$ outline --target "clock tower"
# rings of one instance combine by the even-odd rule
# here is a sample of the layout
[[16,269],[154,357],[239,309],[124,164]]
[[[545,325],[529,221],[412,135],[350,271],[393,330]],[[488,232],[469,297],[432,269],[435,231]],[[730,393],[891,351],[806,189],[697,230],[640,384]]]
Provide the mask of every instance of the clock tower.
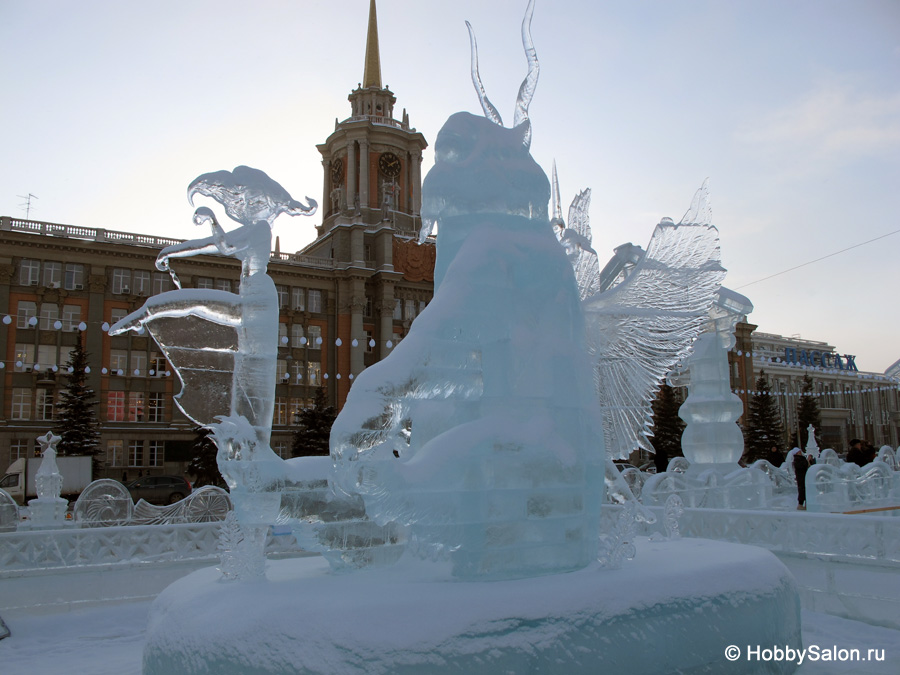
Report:
[[435,249],[433,240],[417,244],[421,221],[422,152],[428,145],[423,135],[411,127],[405,109],[398,121],[394,114],[395,96],[382,82],[375,0],[370,0],[363,80],[349,95],[350,117],[336,122],[334,132],[317,148],[322,156],[324,175],[323,197],[319,211],[324,220],[317,228],[317,238],[295,257],[329,267],[334,290],[329,291],[329,340],[324,342],[322,365],[338,374],[328,384],[329,398],[341,407],[357,374],[387,355],[406,334],[411,323],[432,298]]
[[382,83],[375,0],[370,1],[363,81],[349,96],[351,116],[340,122],[336,121],[334,131],[323,144],[316,146],[323,157],[324,181],[322,208],[324,219],[318,234],[323,236],[337,224],[359,221],[369,226],[388,226],[401,233],[417,236],[420,226],[422,152],[427,145],[424,136],[411,127],[405,108],[399,120],[394,118],[395,95]]

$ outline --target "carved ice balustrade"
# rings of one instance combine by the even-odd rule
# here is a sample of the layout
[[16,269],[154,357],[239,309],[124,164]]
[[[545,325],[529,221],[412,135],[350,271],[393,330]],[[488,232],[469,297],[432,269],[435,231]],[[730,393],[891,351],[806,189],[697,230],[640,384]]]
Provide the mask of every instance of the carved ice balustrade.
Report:
[[811,466],[806,476],[807,510],[812,511],[846,511],[874,509],[900,506],[900,474],[883,461],[877,460],[862,467],[852,463],[846,463],[838,467],[827,464],[818,464]]
[[[821,556],[839,560],[900,564],[900,517],[875,515],[852,515],[795,511],[769,511],[726,509],[685,508],[678,520],[679,529],[682,536],[756,545],[777,552]],[[604,505],[601,530],[607,531],[612,528],[622,506]],[[664,506],[649,508],[658,517],[655,524],[643,524],[641,533],[647,535],[660,531],[664,518]]]
[[[212,486],[205,486],[194,491],[186,498],[168,506],[151,505],[142,499],[135,505],[127,489],[120,482],[110,479],[100,479],[91,483],[81,494],[72,507],[74,525],[81,528],[108,527],[112,526],[193,523],[222,521],[233,507],[229,494],[223,489]],[[18,505],[4,490],[0,489],[0,532],[16,531],[23,523]],[[26,522],[22,529],[29,529]]]

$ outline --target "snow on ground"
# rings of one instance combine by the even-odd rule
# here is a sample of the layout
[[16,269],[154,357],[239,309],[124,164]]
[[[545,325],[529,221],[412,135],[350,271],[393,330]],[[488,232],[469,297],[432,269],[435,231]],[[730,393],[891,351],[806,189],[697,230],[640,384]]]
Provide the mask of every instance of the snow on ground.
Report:
[[[150,602],[138,602],[48,614],[8,613],[4,618],[12,633],[11,637],[0,641],[0,672],[4,675],[54,675],[66,673],[89,673],[93,675],[135,675],[141,673],[141,657]],[[900,672],[900,631],[877,627],[828,615],[803,611],[803,641],[805,647],[818,646],[822,652],[833,649],[858,649],[864,659],[870,649],[883,650],[884,662],[806,662],[796,672],[800,675],[826,675],[850,673],[857,675],[877,675]],[[723,659],[723,673],[728,673]]]

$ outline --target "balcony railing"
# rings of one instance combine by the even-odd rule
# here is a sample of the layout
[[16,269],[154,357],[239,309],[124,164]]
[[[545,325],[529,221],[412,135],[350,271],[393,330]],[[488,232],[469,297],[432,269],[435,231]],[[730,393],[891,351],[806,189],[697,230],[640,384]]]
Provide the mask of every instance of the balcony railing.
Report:
[[[94,228],[50,223],[6,217],[0,217],[0,231],[25,232],[25,233],[90,241],[115,243],[161,249],[167,246],[181,243],[186,240]],[[334,269],[334,260],[304,255],[272,252],[271,260],[286,264],[323,269]]]

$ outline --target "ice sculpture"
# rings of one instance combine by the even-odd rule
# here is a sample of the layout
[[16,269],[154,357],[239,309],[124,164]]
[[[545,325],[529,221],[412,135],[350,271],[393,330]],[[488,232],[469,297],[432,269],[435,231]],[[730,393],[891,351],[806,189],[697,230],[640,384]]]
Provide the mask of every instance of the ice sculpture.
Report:
[[808,441],[806,447],[806,453],[811,454],[814,458],[818,458],[820,453],[818,444],[815,435],[815,427],[811,424],[807,427]]
[[696,340],[685,372],[670,379],[673,385],[688,386],[689,394],[678,414],[687,424],[682,436],[682,446],[685,456],[691,464],[690,471],[699,472],[713,465],[721,465],[726,472],[737,468],[744,448],[744,437],[736,423],[743,411],[743,403],[731,390],[727,352],[734,344],[733,331],[738,320],[754,308],[747,297],[722,287],[709,313],[707,330]]
[[56,460],[56,446],[61,438],[49,430],[45,435],[38,437],[37,441],[41,447],[42,461],[40,466],[35,475],[35,489],[38,497],[28,501],[31,518],[31,526],[35,528],[59,528],[65,521],[65,515],[68,505],[68,500],[60,497],[63,481]]
[[678,361],[688,356],[693,341],[703,329],[725,273],[720,261],[718,231],[712,226],[707,181],[696,193],[689,209],[678,224],[665,217],[655,228],[646,252],[629,244],[620,249],[602,272],[593,246],[589,215],[590,189],[580,192],[570,205],[568,225],[561,217],[555,162],[553,180],[553,227],[574,269],[587,322],[589,347],[595,364],[597,390],[603,411],[604,431],[607,450],[611,457],[625,458],[636,449],[654,450],[647,440],[652,417],[651,403],[662,380]]
[[596,557],[603,470],[602,426],[591,379],[578,293],[571,267],[548,226],[549,182],[529,153],[530,125],[526,113],[539,68],[528,33],[532,4],[522,25],[530,71],[520,91],[515,128],[505,129],[480,86],[473,38],[473,76],[487,119],[461,112],[451,116],[436,138],[434,165],[423,185],[423,237],[438,223],[435,296],[388,358],[359,375],[331,432],[336,486],[350,494],[362,494],[369,517],[382,524],[395,520],[408,525],[417,552],[449,555],[456,577],[493,578],[536,575],[582,568]]
[[[175,402],[190,420],[213,431],[219,469],[231,491],[234,505],[234,519],[240,532],[242,554],[252,551],[244,564],[229,567],[229,578],[240,576],[234,569],[253,577],[262,574],[266,532],[280,509],[280,490],[285,486],[286,464],[270,449],[276,377],[278,314],[276,286],[267,273],[274,220],[280,215],[312,215],[318,205],[307,196],[308,206],[295,200],[276,182],[259,170],[240,165],[230,172],[224,170],[201,175],[190,184],[187,195],[192,204],[195,194],[214,198],[240,227],[226,233],[209,207],[196,208],[192,221],[211,228],[211,236],[166,247],[157,256],[157,269],[170,272],[177,289],[151,297],[141,309],[123,318],[110,329],[111,335],[147,328],[158,344],[183,384]],[[170,260],[204,254],[221,254],[241,261],[241,274],[238,294],[212,289],[183,289]]]
[[[187,195],[192,204],[195,195],[211,197],[224,207],[228,216],[242,225],[226,233],[209,207],[196,208],[193,223],[210,227],[211,236],[163,248],[157,259],[157,268],[170,273],[177,289],[150,297],[141,309],[123,318],[110,329],[111,336],[146,328],[155,339],[183,384],[175,399],[178,406],[195,423],[215,430],[220,457],[220,470],[232,489],[240,485],[259,492],[277,482],[281,472],[274,452],[269,448],[276,376],[278,308],[275,285],[266,272],[271,250],[271,231],[277,215],[313,215],[317,202],[307,197],[308,206],[295,200],[276,182],[260,170],[240,165],[230,172],[224,170],[201,175],[190,184]],[[203,254],[221,254],[241,261],[240,287],[237,294],[214,289],[183,289],[170,261]]]

